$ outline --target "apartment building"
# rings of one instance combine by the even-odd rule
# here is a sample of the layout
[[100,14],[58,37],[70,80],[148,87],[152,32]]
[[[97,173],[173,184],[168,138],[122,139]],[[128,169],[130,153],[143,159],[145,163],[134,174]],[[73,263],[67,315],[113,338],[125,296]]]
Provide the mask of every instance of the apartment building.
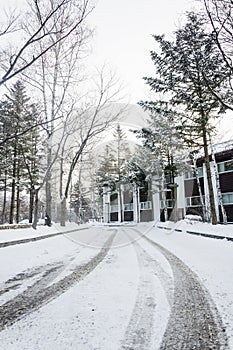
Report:
[[[223,214],[221,209],[219,197],[222,196],[222,202],[228,223],[233,222],[233,141],[223,143],[214,147],[214,152],[211,156],[211,167],[212,181],[214,190],[215,204],[218,221],[223,223]],[[203,156],[197,159],[198,175],[198,180],[194,173],[190,172],[184,175],[184,185],[185,207],[185,214],[194,214],[203,216],[203,207],[201,201],[200,191],[202,193],[205,207],[208,212],[208,191],[207,180]]]
[[[181,176],[175,177],[176,193],[169,188],[171,184],[165,180],[164,190],[154,195],[154,205],[155,217],[159,217],[161,221],[168,220],[178,220],[183,218],[187,214],[197,215],[203,217],[204,217],[204,210],[206,213],[210,212],[209,203],[209,195],[204,157],[199,156],[196,160],[197,171],[190,171],[185,173]],[[233,141],[229,141],[214,146],[213,149],[212,155],[210,155],[211,178],[214,191],[215,205],[218,222],[223,223],[224,221],[223,214],[225,214],[227,223],[233,223]]]
[[[183,219],[186,214],[198,215],[204,217],[203,211],[209,212],[209,204],[208,197],[209,197],[204,157],[200,157],[196,160],[197,172],[193,171],[187,172],[181,176],[176,177],[174,184],[169,183],[169,179],[164,178],[163,184],[161,186],[161,179],[155,176],[154,179],[150,185],[150,189],[146,191],[125,185],[119,190],[114,193],[105,189],[104,204],[104,222],[131,221],[136,222],[158,220],[162,221]],[[217,216],[219,224],[223,222],[223,215],[220,203],[222,202],[226,217],[228,223],[233,223],[233,141],[232,141],[213,146],[214,151],[211,156],[211,172]],[[219,196],[222,197],[220,202]]]
[[135,186],[129,185],[121,185],[121,188],[117,190],[112,192],[106,184],[104,189],[103,202],[103,216],[104,222],[136,222],[146,222],[154,220],[153,212],[152,199],[152,194],[151,190],[146,189],[146,191]]

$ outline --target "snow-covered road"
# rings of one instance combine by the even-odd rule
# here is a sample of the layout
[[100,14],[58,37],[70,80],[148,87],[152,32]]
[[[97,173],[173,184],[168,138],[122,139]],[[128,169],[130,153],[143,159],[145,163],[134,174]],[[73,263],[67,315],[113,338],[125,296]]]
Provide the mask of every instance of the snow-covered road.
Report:
[[172,230],[166,231],[148,224],[140,224],[136,226],[123,226],[113,227],[95,226],[42,240],[1,248],[0,253],[1,274],[0,285],[1,320],[0,325],[0,349],[54,350],[103,350],[138,349],[142,350],[163,349],[233,349],[233,242],[190,235]]

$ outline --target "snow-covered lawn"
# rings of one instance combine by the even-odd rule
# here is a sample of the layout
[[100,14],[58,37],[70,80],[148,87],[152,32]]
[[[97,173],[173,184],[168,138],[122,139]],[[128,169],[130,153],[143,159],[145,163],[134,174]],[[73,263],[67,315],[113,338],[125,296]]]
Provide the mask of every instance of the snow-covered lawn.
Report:
[[[130,332],[130,323],[131,317],[135,312],[135,305],[140,304],[138,309],[146,307],[137,292],[147,286],[151,292],[156,291],[156,300],[150,300],[154,304],[153,311],[156,322],[152,329],[154,340],[147,349],[158,349],[168,320],[170,307],[169,302],[161,285],[156,279],[151,279],[154,266],[149,260],[141,261],[142,248],[151,258],[152,263],[158,261],[168,279],[172,279],[172,272],[165,258],[153,247],[147,242],[135,235],[135,242],[139,243],[138,248],[131,244],[134,238],[132,232],[129,237],[118,234],[115,238],[112,246],[101,263],[83,278],[57,297],[20,319],[15,323],[1,331],[0,349],[19,350],[70,350],[118,350],[126,347]],[[200,280],[208,290],[222,318],[229,340],[230,349],[233,349],[233,242],[198,236],[186,233],[186,231],[193,231],[233,237],[233,225],[220,225],[214,226],[200,223],[190,224],[182,221],[175,224],[170,222],[164,223],[142,223],[134,226],[141,233],[174,253],[197,274]],[[0,279],[0,290],[6,287],[7,279],[9,288],[15,286],[0,296],[0,301],[2,305],[24,291],[42,277],[45,267],[57,266],[59,272],[47,285],[53,284],[73,272],[77,265],[84,264],[96,255],[107,238],[119,229],[113,226],[87,225],[68,224],[62,231],[81,230],[74,232],[24,244],[11,246],[0,249],[0,262],[1,266]],[[41,226],[35,231],[31,229],[8,230],[0,231],[0,242],[36,237],[61,232],[61,226],[55,224],[49,228]],[[23,273],[27,276],[18,286],[14,277]],[[139,288],[141,275],[146,284]],[[128,224],[124,230],[127,232]]]

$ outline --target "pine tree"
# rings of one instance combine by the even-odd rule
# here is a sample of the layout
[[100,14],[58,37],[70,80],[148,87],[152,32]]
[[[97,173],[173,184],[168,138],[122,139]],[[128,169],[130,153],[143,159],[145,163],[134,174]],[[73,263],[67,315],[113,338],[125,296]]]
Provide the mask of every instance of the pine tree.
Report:
[[[160,194],[163,205],[164,212],[167,212],[167,200],[170,200],[173,209],[171,215],[174,216],[175,221],[177,216],[176,210],[177,186],[175,182],[175,177],[183,172],[187,167],[186,163],[187,155],[186,147],[181,139],[179,130],[176,127],[176,118],[174,118],[172,113],[165,109],[163,114],[156,113],[151,113],[147,121],[148,126],[134,132],[142,141],[144,149],[144,159],[141,159],[141,166],[145,167],[147,175],[147,178],[152,180],[152,174],[153,176],[153,182],[156,186]],[[165,216],[167,219],[167,214]]]
[[78,181],[73,187],[71,192],[70,199],[70,207],[73,208],[79,222],[82,223],[86,221],[91,215],[90,199],[86,196],[90,193],[86,193]]
[[102,190],[102,187],[105,183],[109,183],[110,188],[114,189],[117,180],[115,175],[115,169],[116,159],[113,153],[111,146],[107,145],[106,144],[103,155],[101,155],[100,162],[100,166],[98,167],[97,174],[97,183],[100,187]]
[[151,168],[149,164],[145,164],[145,160],[150,163],[148,155],[144,147],[139,147],[138,145],[137,150],[137,151],[127,163],[127,173],[125,176],[125,182],[131,184],[136,190],[140,189],[140,201],[146,201],[148,200],[149,192],[149,188],[148,183],[151,179],[150,180],[149,174],[151,174]]
[[[7,222],[9,214],[9,210],[7,200],[7,195],[10,189],[10,185],[9,181],[11,161],[11,145],[8,141],[8,143],[1,143],[0,150],[0,187],[2,195],[1,204],[1,224]],[[11,130],[10,115],[11,105],[6,101],[1,101],[0,106],[0,125],[1,129],[0,132],[1,142],[8,138],[11,134]]]
[[114,142],[116,145],[114,152],[116,160],[116,171],[117,181],[120,183],[123,179],[123,178],[126,173],[126,166],[127,162],[130,158],[130,153],[129,146],[127,141],[127,137],[123,130],[122,129],[119,124],[118,124],[116,129],[113,135],[114,137]]
[[29,99],[26,95],[24,85],[18,80],[10,90],[10,95],[6,97],[11,105],[11,112],[10,116],[11,124],[11,131],[15,136],[11,143],[12,150],[11,155],[11,199],[10,210],[9,223],[13,223],[14,219],[18,224],[20,217],[20,186],[21,178],[25,169],[22,165],[22,161],[23,137],[18,136],[25,124],[23,119],[25,114],[25,107],[29,100]]
[[[3,136],[6,141],[9,134],[11,137],[8,141],[2,144],[2,153],[5,157],[5,163],[1,160],[2,164],[5,165],[5,177],[9,179],[8,183],[5,182],[5,189],[8,189],[11,195],[10,204],[9,223],[19,222],[20,216],[21,195],[23,191],[33,192],[32,183],[35,185],[39,175],[39,159],[37,155],[39,140],[38,130],[33,127],[30,131],[30,126],[34,125],[38,118],[38,112],[37,107],[33,104],[29,104],[30,99],[26,93],[26,89],[20,81],[17,81],[10,90],[10,94],[6,96],[7,98],[1,105],[1,113],[2,125],[4,133]],[[32,199],[31,197],[29,215],[31,221],[32,217]],[[28,131],[27,133],[21,133],[21,131],[25,129],[25,125],[27,125]],[[15,138],[11,138],[13,134]]]
[[123,181],[127,171],[127,163],[131,156],[127,139],[126,135],[122,129],[119,124],[118,124],[113,135],[113,140],[110,145],[106,145],[103,156],[101,158],[100,165],[97,172],[98,174],[98,182],[103,184],[104,183],[108,183],[113,190],[119,182]]
[[104,187],[107,184],[110,189],[117,192],[119,208],[119,214],[120,216],[119,221],[123,221],[123,211],[122,192],[122,188],[123,184],[127,182],[127,172],[128,170],[127,165],[131,155],[126,135],[118,123],[113,135],[113,140],[110,147],[108,144],[105,149],[105,153],[102,160],[99,168],[97,172],[98,174],[98,183],[102,183]]
[[[179,132],[187,146],[196,146],[204,150],[211,211],[213,224],[217,223],[213,189],[211,178],[209,152],[208,148],[209,142],[209,135],[213,133],[212,119],[224,111],[217,98],[211,94],[209,87],[214,90],[219,89],[230,76],[230,72],[226,67],[222,58],[217,48],[213,35],[206,30],[205,25],[205,19],[197,14],[191,12],[187,14],[187,22],[185,26],[175,32],[175,41],[171,42],[164,39],[164,36],[154,35],[154,39],[160,48],[157,52],[151,52],[151,56],[156,70],[156,78],[144,78],[146,83],[150,86],[153,91],[163,96],[163,99],[159,98],[155,101],[143,101],[139,103],[143,108],[158,113],[163,117],[168,112],[176,119],[176,128]],[[208,76],[209,84],[205,83]]]

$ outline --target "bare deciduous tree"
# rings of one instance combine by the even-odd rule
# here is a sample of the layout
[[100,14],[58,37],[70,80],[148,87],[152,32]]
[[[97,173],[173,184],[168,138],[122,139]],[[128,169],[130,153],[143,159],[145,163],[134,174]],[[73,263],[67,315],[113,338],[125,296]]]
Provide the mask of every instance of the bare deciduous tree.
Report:
[[[5,22],[0,30],[0,36],[7,40],[7,34],[17,31],[17,39],[21,44],[17,47],[12,45],[11,50],[2,51],[0,54],[1,59],[0,64],[1,72],[0,85],[5,83],[17,75],[23,72],[46,54],[57,44],[64,44],[67,38],[79,28],[93,8],[91,5],[91,0],[81,0],[77,1],[71,0],[28,0],[27,5],[23,10],[26,14],[24,15],[18,15],[13,11],[7,14]],[[63,21],[59,21],[62,17]]]
[[[78,87],[80,71],[80,59],[85,51],[87,42],[90,35],[90,31],[86,26],[84,21],[90,10],[90,0],[66,0],[63,4],[56,12],[49,22],[51,30],[47,30],[48,23],[42,30],[44,39],[38,43],[36,54],[40,59],[31,68],[23,74],[24,78],[39,94],[43,107],[45,124],[43,124],[47,137],[47,168],[45,181],[46,201],[46,213],[48,220],[46,221],[50,226],[52,217],[51,206],[52,197],[51,192],[51,164],[53,161],[53,149],[56,142],[53,138],[55,129],[65,123],[79,98],[75,92]],[[51,9],[56,8],[56,2],[49,0],[42,0],[39,2],[34,0],[34,11],[33,16],[27,26],[27,33],[31,37],[35,26],[42,25],[45,14],[49,11],[42,8],[42,3],[47,5]],[[50,47],[49,53],[45,48]],[[55,120],[60,119],[59,123]]]
[[[232,94],[233,88],[232,84],[233,66],[232,58],[233,50],[232,51],[233,43],[233,2],[230,0],[199,0],[204,5],[205,13],[207,14],[208,20],[212,29],[212,34],[216,42],[218,48],[221,54],[226,66],[226,71],[229,70],[229,75],[228,84],[225,79],[221,91],[212,88],[208,78],[204,71],[203,74],[205,81],[213,95],[219,100],[224,108],[228,109],[233,110],[232,99]],[[216,76],[216,79],[220,80],[223,78],[220,76]]]
[[[126,106],[124,105],[117,110],[113,108],[114,104],[120,99],[121,88],[119,87],[118,83],[113,74],[106,76],[104,68],[98,74],[98,81],[96,84],[96,94],[95,98],[92,93],[88,103],[84,103],[80,109],[81,113],[76,115],[74,120],[76,124],[76,132],[71,135],[71,139],[76,140],[68,168],[68,172],[65,181],[64,191],[60,190],[61,206],[61,225],[64,226],[66,221],[66,204],[69,192],[72,176],[79,161],[83,153],[91,143],[96,141],[97,136],[104,132],[110,125],[120,117],[125,110]],[[72,140],[67,139],[68,143]]]

